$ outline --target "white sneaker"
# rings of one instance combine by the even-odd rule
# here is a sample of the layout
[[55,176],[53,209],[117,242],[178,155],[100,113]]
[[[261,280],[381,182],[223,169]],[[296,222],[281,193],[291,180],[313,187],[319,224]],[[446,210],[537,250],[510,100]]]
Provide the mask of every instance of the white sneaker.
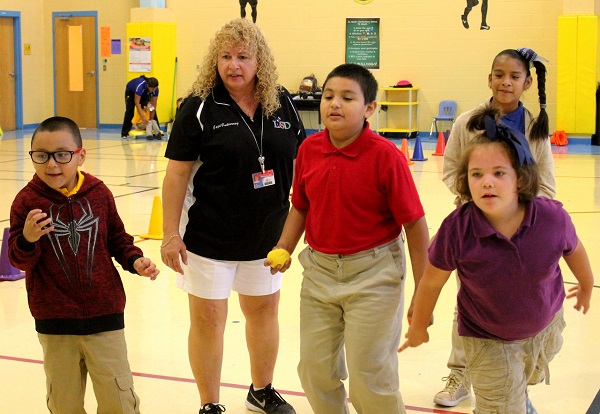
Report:
[[468,389],[463,382],[457,378],[453,373],[447,377],[442,378],[442,380],[447,381],[444,389],[436,394],[433,400],[434,403],[442,406],[453,407],[457,405],[462,401],[471,398],[470,385]]

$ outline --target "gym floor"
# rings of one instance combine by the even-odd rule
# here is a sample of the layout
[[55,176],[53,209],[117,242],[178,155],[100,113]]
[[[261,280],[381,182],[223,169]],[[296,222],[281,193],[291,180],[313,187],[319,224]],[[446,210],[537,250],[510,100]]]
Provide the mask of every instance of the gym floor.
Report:
[[[138,235],[147,233],[156,216],[152,214],[154,198],[160,196],[167,161],[164,157],[166,141],[121,140],[117,130],[82,130],[87,156],[83,169],[102,179],[114,194],[120,214],[129,233],[134,235],[137,244],[162,270],[155,282],[123,272],[123,278],[128,300],[125,314],[129,359],[134,375],[135,388],[141,400],[141,411],[147,414],[197,413],[199,400],[187,357],[188,310],[187,295],[175,287],[175,274],[160,261],[160,241],[141,239]],[[557,196],[571,215],[595,270],[596,282],[590,311],[585,315],[574,311],[572,299],[564,304],[567,327],[564,332],[564,347],[550,365],[551,385],[541,384],[530,388],[530,398],[540,414],[586,413],[599,392],[600,364],[596,357],[600,340],[600,253],[600,147],[591,146],[587,144],[572,143],[565,147],[553,147],[556,168]],[[0,413],[45,414],[45,380],[42,363],[42,352],[28,307],[24,279],[0,282]],[[450,334],[456,291],[455,283],[449,281],[443,290],[435,312],[435,323],[429,330],[431,341],[419,348],[407,350],[399,356],[401,390],[408,413],[471,413],[474,406],[474,397],[451,409],[434,405],[431,398],[445,385],[441,378],[448,374],[446,362],[450,349]],[[300,414],[312,413],[296,374],[299,349],[299,292],[302,275],[299,263],[295,262],[285,275],[280,308],[281,343],[274,385]],[[250,381],[248,356],[245,350],[244,320],[234,292],[229,303],[229,314],[225,337],[225,353],[222,372],[221,403],[226,405],[228,414],[245,413],[244,401]],[[33,176],[34,170],[28,155],[32,131],[6,132],[0,142],[0,178],[5,196],[0,199],[0,223],[9,228],[9,210],[15,195]],[[416,162],[410,167],[424,206],[431,236],[435,233],[444,217],[453,210],[453,197],[441,181],[443,157],[431,156],[437,142],[424,139],[421,146],[426,161]],[[96,411],[93,389],[88,381],[86,408],[89,413]],[[563,261],[562,267],[566,288],[576,281]],[[406,286],[407,300],[412,295],[414,285],[409,277]],[[600,410],[596,404],[590,413],[598,414]],[[410,142],[412,156],[415,139]],[[3,250],[1,260],[7,260]]]

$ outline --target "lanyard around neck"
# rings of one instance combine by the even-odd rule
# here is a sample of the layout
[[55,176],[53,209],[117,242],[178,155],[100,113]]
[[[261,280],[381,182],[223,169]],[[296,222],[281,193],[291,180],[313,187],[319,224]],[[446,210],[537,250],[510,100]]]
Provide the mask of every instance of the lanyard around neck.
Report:
[[261,123],[260,142],[260,146],[254,133],[246,121],[242,113],[239,112],[242,119],[253,137],[257,147],[259,154],[258,160],[261,168],[262,172],[265,173],[265,158],[263,155],[263,141],[264,121],[264,116],[261,116]]

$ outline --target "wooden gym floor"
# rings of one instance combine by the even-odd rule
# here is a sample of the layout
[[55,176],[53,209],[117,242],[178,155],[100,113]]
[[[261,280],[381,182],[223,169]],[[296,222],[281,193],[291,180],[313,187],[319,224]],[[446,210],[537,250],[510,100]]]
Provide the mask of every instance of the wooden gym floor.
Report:
[[[166,143],[157,141],[121,141],[118,131],[83,130],[87,158],[83,169],[101,178],[114,193],[119,211],[129,233],[135,236],[136,243],[163,271],[154,282],[124,272],[123,278],[127,294],[126,329],[130,363],[134,372],[135,389],[141,399],[141,411],[146,414],[198,413],[199,402],[187,355],[188,308],[186,295],[175,287],[175,275],[160,262],[159,240],[142,240],[139,235],[149,232],[154,197],[161,195],[161,188],[167,161],[164,157]],[[596,280],[591,310],[584,316],[572,309],[573,301],[567,302],[565,308],[566,327],[564,348],[550,365],[552,382],[549,386],[541,384],[530,389],[530,398],[540,414],[584,414],[599,392],[600,382],[600,328],[600,200],[600,147],[573,144],[555,149],[557,196],[571,215],[592,262]],[[15,414],[45,413],[45,379],[42,364],[42,353],[27,304],[24,280],[0,282],[0,413]],[[399,356],[401,389],[408,413],[472,413],[474,399],[468,400],[449,410],[432,404],[433,395],[443,387],[442,377],[448,374],[446,363],[450,348],[450,333],[456,290],[455,283],[447,283],[435,312],[435,324],[430,329],[431,342],[417,349],[410,349]],[[312,413],[302,390],[296,372],[298,358],[299,292],[302,275],[297,260],[285,275],[280,308],[281,343],[274,385],[300,414]],[[234,293],[231,300],[226,336],[222,380],[221,403],[226,405],[228,414],[245,413],[244,402],[250,380],[248,358],[245,350],[244,321]],[[0,220],[2,228],[9,227],[9,209],[15,195],[32,177],[34,170],[28,155],[32,131],[5,133],[0,143],[0,179],[4,196],[0,200]],[[442,157],[430,156],[437,143],[425,139],[421,147],[427,160],[410,166],[424,206],[431,236],[435,233],[443,218],[453,210],[452,196],[441,181]],[[96,409],[91,383],[87,383],[86,408],[91,414]],[[567,288],[576,280],[564,264],[563,271]],[[412,296],[413,286],[410,276],[407,283],[407,297]],[[596,405],[592,413],[598,414],[600,410]]]

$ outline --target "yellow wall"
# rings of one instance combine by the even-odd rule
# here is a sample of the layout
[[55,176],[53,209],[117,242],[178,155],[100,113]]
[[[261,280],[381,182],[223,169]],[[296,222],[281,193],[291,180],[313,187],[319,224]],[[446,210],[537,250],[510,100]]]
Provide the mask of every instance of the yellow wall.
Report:
[[[505,48],[530,47],[549,60],[547,82],[548,109],[553,129],[556,99],[556,69],[557,18],[562,12],[562,0],[514,3],[515,8],[490,0],[487,20],[491,31],[479,31],[480,7],[474,8],[469,17],[471,28],[465,31],[459,20],[467,1],[426,0],[427,3],[392,0],[375,0],[367,5],[361,5],[352,0],[259,0],[257,22],[265,34],[274,52],[279,70],[280,82],[294,92],[304,77],[313,72],[321,83],[333,67],[345,61],[345,17],[381,17],[381,69],[373,72],[382,87],[392,85],[401,79],[407,79],[420,88],[419,127],[421,131],[428,130],[440,100],[449,99],[458,100],[458,112],[470,109],[490,96],[487,80],[493,57]],[[207,41],[224,22],[238,15],[238,0],[221,0],[214,6],[198,7],[198,0],[168,0],[166,6],[174,9],[177,34],[179,64],[178,91],[182,94],[196,77],[196,66],[201,60],[206,49]],[[537,115],[537,82],[524,98],[525,104]]]
[[[258,22],[274,52],[282,84],[292,91],[297,89],[304,76],[314,72],[320,83],[333,67],[345,61],[345,17],[381,17],[381,69],[373,71],[381,86],[389,86],[401,79],[407,79],[420,88],[419,129],[427,131],[440,100],[457,99],[459,112],[470,109],[490,96],[487,79],[493,57],[500,51],[507,48],[529,47],[548,59],[547,92],[551,132],[555,125],[556,101],[556,53],[558,16],[563,14],[563,0],[506,3],[490,0],[487,22],[492,28],[488,31],[479,31],[480,5],[476,6],[469,17],[471,28],[465,31],[459,20],[466,1],[429,0],[423,1],[376,0],[367,5],[361,5],[352,0],[260,0],[258,6]],[[32,55],[23,58],[24,83],[24,124],[37,123],[53,113],[52,38],[51,12],[93,10],[98,12],[98,26],[111,26],[111,38],[120,38],[125,46],[126,24],[131,21],[130,9],[139,7],[139,1],[127,0],[113,1],[46,0],[40,1],[0,0],[0,9],[21,11],[23,42],[32,44]],[[239,2],[235,0],[167,0],[166,4],[173,12],[176,28],[178,66],[177,96],[184,94],[195,78],[209,39],[224,22],[239,16]],[[101,56],[99,64],[100,97],[100,124],[121,124],[123,109],[123,94],[127,71],[125,53],[108,58],[107,72],[103,72]],[[525,104],[537,115],[537,83],[524,98]],[[41,94],[38,83],[42,82]]]

